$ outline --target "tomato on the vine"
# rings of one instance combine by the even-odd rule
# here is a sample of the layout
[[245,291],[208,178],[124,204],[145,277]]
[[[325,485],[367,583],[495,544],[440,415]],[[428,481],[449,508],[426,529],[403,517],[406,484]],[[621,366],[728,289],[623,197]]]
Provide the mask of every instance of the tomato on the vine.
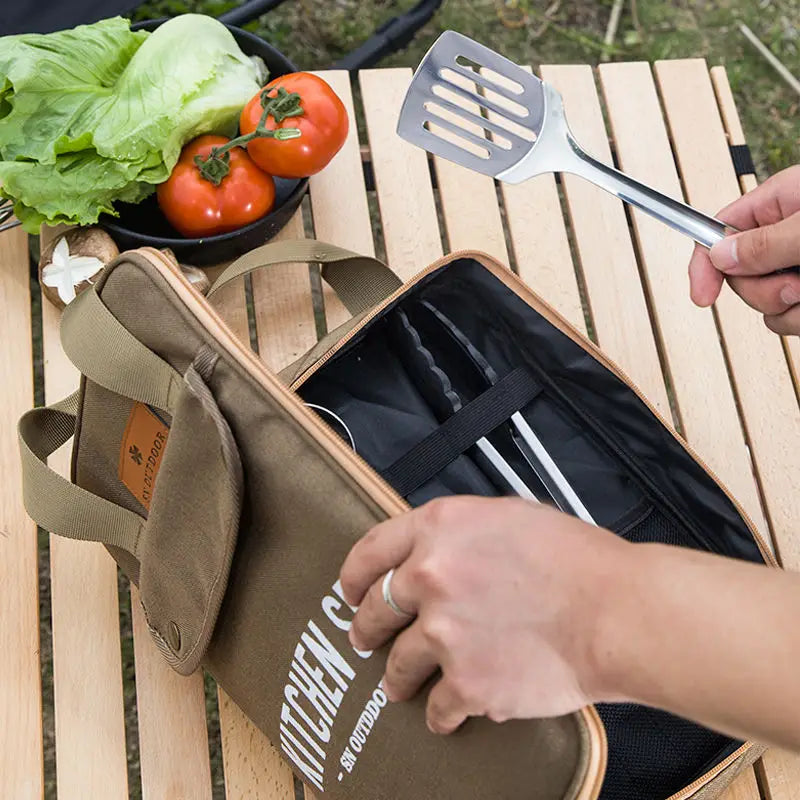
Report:
[[[243,135],[255,134],[261,122],[267,131],[297,129],[301,135],[292,138],[256,137],[247,142],[247,150],[254,162],[269,174],[286,178],[302,178],[315,174],[324,168],[342,147],[346,139],[349,126],[348,115],[343,103],[330,86],[322,79],[310,73],[299,72],[278,77],[252,98],[242,111],[240,118],[240,130]],[[264,112],[268,106],[270,111],[264,120]]]
[[[275,197],[275,187],[273,179],[256,165],[242,148],[234,147],[224,152],[224,157],[209,159],[213,152],[231,142],[226,136],[202,135],[186,145],[168,180],[158,186],[157,195],[159,206],[171,225],[185,237],[205,237],[236,230],[262,217],[273,208]],[[219,168],[206,171],[208,177],[204,176],[204,164],[196,162],[196,157]]]

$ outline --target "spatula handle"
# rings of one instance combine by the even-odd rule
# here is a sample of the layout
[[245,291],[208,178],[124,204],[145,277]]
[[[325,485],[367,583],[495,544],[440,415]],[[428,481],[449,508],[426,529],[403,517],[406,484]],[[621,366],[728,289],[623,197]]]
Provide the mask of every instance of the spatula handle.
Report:
[[[643,211],[709,249],[728,235],[739,232],[737,229],[682,202],[666,195],[595,159],[574,144],[572,166],[569,170],[605,189],[627,203]],[[791,272],[800,274],[800,266],[795,266],[778,270],[776,274]]]
[[706,248],[710,248],[734,230],[720,220],[705,214],[680,201],[670,197],[593,158],[588,154],[578,149],[572,171],[613,194],[625,202],[645,212],[676,230],[688,236]]

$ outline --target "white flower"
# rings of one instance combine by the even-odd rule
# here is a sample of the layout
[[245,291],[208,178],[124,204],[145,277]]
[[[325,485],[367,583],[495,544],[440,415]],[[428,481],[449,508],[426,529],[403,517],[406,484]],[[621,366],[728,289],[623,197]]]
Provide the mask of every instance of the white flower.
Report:
[[65,305],[76,298],[75,286],[89,279],[105,266],[99,258],[91,256],[70,256],[69,247],[66,237],[62,237],[57,243],[53,251],[51,263],[44,266],[42,273],[42,282],[49,287],[57,287],[59,297]]

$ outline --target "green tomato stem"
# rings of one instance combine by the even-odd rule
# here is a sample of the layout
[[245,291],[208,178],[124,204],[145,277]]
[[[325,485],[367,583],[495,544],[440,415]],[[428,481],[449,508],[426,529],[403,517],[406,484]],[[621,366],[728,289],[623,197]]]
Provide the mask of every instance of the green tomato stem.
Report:
[[230,171],[230,150],[236,147],[243,147],[256,138],[273,138],[279,141],[289,140],[301,137],[301,131],[296,128],[280,128],[272,130],[266,128],[267,119],[271,114],[278,124],[287,118],[304,114],[299,93],[290,93],[282,87],[278,87],[276,97],[268,97],[269,89],[262,90],[261,97],[263,112],[255,129],[249,134],[239,136],[220,146],[212,148],[208,156],[195,155],[194,162],[203,178],[218,186]]

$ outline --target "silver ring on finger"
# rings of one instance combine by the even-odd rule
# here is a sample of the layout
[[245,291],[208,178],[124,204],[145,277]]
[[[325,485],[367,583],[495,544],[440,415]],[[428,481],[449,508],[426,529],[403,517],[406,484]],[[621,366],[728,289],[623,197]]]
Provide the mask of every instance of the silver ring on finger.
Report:
[[391,582],[395,571],[393,567],[386,574],[383,579],[382,586],[382,592],[383,598],[386,604],[396,615],[409,618],[415,615],[406,611],[397,605],[392,595],[391,588]]

